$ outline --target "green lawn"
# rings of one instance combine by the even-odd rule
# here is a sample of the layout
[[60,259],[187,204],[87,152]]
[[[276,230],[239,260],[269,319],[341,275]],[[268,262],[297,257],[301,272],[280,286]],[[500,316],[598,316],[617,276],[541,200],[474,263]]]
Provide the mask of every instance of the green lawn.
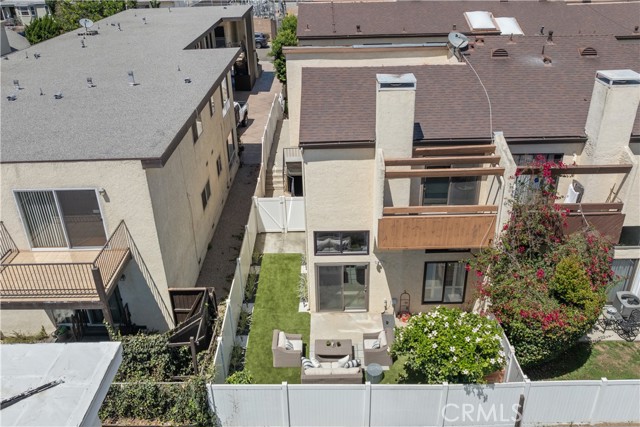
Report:
[[292,368],[273,368],[271,345],[274,328],[289,333],[302,334],[306,352],[308,352],[310,325],[310,313],[298,313],[299,300],[298,293],[298,286],[300,274],[301,258],[300,254],[265,254],[262,259],[259,282],[253,314],[245,360],[245,370],[249,370],[253,376],[255,384],[279,384],[283,381],[294,384],[300,383],[300,367]]
[[383,384],[399,384],[404,382],[399,379],[405,372],[403,366],[408,356],[402,355],[395,360],[388,371],[384,371],[384,376],[381,382]]
[[640,342],[602,341],[594,344],[580,343],[552,362],[532,368],[526,369],[525,373],[533,380],[598,380],[603,377],[611,380],[618,379],[635,379],[640,378],[640,373],[637,369],[640,365]]

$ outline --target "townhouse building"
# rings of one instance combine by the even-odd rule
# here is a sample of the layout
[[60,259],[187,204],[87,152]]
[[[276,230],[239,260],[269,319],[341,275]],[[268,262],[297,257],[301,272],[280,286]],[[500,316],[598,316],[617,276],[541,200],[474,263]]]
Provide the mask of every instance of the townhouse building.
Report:
[[[7,56],[2,62],[2,86],[0,166],[1,180],[0,211],[0,300],[1,332],[50,330],[75,318],[89,325],[132,323],[162,332],[175,324],[170,311],[169,288],[193,287],[239,165],[238,141],[233,105],[233,86],[241,68],[255,81],[255,51],[253,43],[252,7],[246,6],[171,9],[128,10],[95,23],[93,35],[71,32]],[[215,35],[223,33],[233,48],[216,48]]]
[[[299,148],[301,161],[291,156],[291,171],[300,170],[305,202],[310,302],[311,311],[387,313],[394,311],[424,311],[441,304],[469,307],[474,301],[475,280],[459,261],[473,257],[474,252],[493,243],[509,216],[508,202],[518,181],[526,179],[527,165],[538,156],[568,164],[558,182],[559,201],[569,212],[568,233],[592,225],[616,245],[614,267],[620,278],[609,292],[610,299],[616,290],[639,291],[640,225],[640,121],[637,110],[640,99],[638,4],[591,6],[583,8],[562,3],[500,2],[402,2],[398,3],[304,3],[299,8],[298,34],[300,46],[286,49],[290,124],[290,146]],[[469,43],[456,49],[448,40],[450,32],[465,33]],[[516,179],[518,169],[525,175]]]

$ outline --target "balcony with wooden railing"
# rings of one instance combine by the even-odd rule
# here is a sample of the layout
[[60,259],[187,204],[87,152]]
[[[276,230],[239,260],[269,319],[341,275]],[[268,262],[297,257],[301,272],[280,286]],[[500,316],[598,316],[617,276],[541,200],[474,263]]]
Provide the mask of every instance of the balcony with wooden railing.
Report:
[[[505,169],[499,166],[501,157],[495,154],[495,145],[468,145],[464,146],[426,147],[414,148],[412,157],[403,159],[393,158],[384,158],[385,178],[388,184],[391,180],[406,179],[478,177],[479,204],[455,204],[404,206],[384,206],[382,218],[378,220],[377,247],[384,250],[465,249],[475,249],[488,246],[494,237],[499,205],[502,201],[503,176]],[[414,193],[416,186],[410,186]]]
[[[567,165],[561,168],[552,168],[551,172],[557,183],[559,198],[557,203],[561,209],[567,212],[565,233],[569,234],[587,227],[592,227],[614,244],[619,242],[626,214],[622,212],[624,204],[619,196],[622,188],[627,182],[627,176],[633,168],[633,164],[609,164],[607,165]],[[574,203],[568,203],[564,195],[568,194],[568,187],[581,180],[580,176],[585,176],[589,184],[583,189],[583,193],[579,195],[580,200]],[[522,175],[537,173],[540,168],[536,166],[519,166],[518,171]]]
[[131,256],[129,233],[124,222],[121,222],[100,250],[84,250],[26,251],[18,249],[3,224],[0,221],[0,307],[5,309],[42,308],[103,308],[106,304]]

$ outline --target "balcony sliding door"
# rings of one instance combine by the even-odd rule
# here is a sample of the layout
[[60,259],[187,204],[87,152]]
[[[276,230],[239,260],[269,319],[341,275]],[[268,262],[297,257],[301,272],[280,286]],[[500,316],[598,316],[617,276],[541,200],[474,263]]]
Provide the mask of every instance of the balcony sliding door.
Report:
[[22,211],[23,220],[33,248],[63,248],[67,247],[67,241],[54,195],[52,191],[26,191],[22,192],[16,192],[17,199]]
[[46,191],[15,191],[16,198],[21,211],[23,221],[33,248],[71,248],[100,247],[106,243],[106,236],[101,214],[95,190],[50,190]]
[[321,265],[317,266],[317,289],[318,311],[367,311],[368,289],[368,265]]

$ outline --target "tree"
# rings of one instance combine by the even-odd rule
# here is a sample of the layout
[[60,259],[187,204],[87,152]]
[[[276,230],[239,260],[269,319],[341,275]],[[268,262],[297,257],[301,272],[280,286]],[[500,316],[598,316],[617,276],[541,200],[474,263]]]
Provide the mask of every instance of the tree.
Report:
[[286,58],[283,52],[283,47],[288,46],[297,46],[298,42],[296,33],[297,31],[297,17],[294,15],[287,15],[282,22],[281,28],[272,42],[272,47],[269,55],[274,58],[274,65],[276,72],[276,76],[281,83],[286,84]]
[[467,265],[482,282],[479,286],[479,293],[491,301],[490,310],[501,324],[510,341],[514,345],[518,359],[524,367],[536,365],[554,359],[572,347],[595,323],[605,302],[605,291],[612,278],[612,245],[594,230],[587,228],[570,235],[566,233],[566,212],[556,202],[556,181],[553,177],[553,169],[564,167],[540,158],[534,163],[540,172],[522,180],[511,203],[510,219],[503,229],[496,246],[481,252]]
[[61,26],[54,17],[50,15],[46,15],[46,16],[32,20],[25,30],[25,36],[29,42],[32,45],[57,36],[61,34],[62,30]]
[[89,1],[59,0],[56,6],[56,17],[60,23],[64,31],[71,31],[80,27],[79,20],[82,18],[88,18],[94,21],[94,22],[122,11],[128,8],[135,8],[137,3],[135,0],[103,0]]

